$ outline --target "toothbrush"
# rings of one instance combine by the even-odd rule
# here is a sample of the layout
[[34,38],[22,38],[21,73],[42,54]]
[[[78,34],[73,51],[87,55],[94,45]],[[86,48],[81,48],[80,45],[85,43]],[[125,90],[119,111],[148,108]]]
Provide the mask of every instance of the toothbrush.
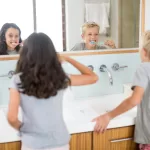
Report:
[[11,44],[17,46],[18,45],[23,46],[23,44],[21,43],[13,43]]
[[96,42],[94,41],[90,41],[90,44],[95,45],[96,45]]

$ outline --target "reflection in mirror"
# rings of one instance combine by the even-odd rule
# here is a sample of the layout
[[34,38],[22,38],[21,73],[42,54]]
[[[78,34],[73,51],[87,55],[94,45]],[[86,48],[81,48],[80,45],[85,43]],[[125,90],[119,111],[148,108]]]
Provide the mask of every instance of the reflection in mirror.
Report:
[[[9,1],[11,0],[1,1],[1,6],[7,6],[7,12],[5,7],[1,7],[0,12],[0,28],[6,23],[14,23],[20,28],[21,32],[21,37],[23,41],[34,31],[46,33],[51,38],[54,43],[56,50],[60,52],[64,50],[70,51],[83,50],[103,49],[128,48],[132,48],[139,47],[139,32],[140,0],[61,0],[63,1],[57,0],[53,1],[45,0],[43,4],[43,0],[29,0],[23,1],[17,0]],[[91,22],[97,24],[97,27],[86,23],[86,22],[91,23]],[[5,42],[5,38],[1,41]],[[5,53],[0,52],[0,55]],[[14,43],[13,40],[9,42]],[[9,47],[7,50],[11,50]],[[28,11],[25,9],[28,8]]]
[[30,34],[34,32],[34,28],[33,11],[33,4],[32,0],[27,0],[23,1],[17,0],[9,1],[11,0],[4,0],[6,1],[1,1],[0,18],[1,18],[0,25],[0,55],[5,55],[18,54],[18,52],[22,43],[22,40],[25,40]]
[[[72,51],[81,50],[101,49],[120,48],[134,48],[139,47],[139,36],[140,8],[140,0],[81,0],[77,0],[76,2],[72,0],[66,0],[66,10],[67,15],[66,20],[68,28],[66,30],[66,34],[68,38],[67,41],[67,50],[74,50]],[[74,17],[75,21],[74,22],[71,18],[71,14],[75,14],[75,11],[78,16],[79,17]],[[76,5],[80,7],[79,9],[76,9],[72,7]],[[94,23],[98,25],[99,26],[91,25],[94,24]]]
[[20,29],[16,24],[12,23],[5,23],[2,27],[0,31],[0,55],[11,55],[18,54],[22,44],[21,34],[21,30]]
[[[0,12],[0,17],[1,19],[0,24],[0,28],[6,23],[14,23],[20,28],[21,32],[21,37],[23,41],[32,33],[35,32],[43,32],[49,36],[52,40],[56,48],[56,50],[60,52],[63,51],[63,31],[62,26],[63,28],[62,18],[65,14],[62,14],[62,8],[64,5],[65,0],[60,1],[60,0],[51,1],[49,0],[39,0],[23,0],[25,1],[15,0],[12,1],[8,0],[4,0],[6,1],[1,1],[0,5],[5,7],[1,7]],[[1,42],[5,42],[4,38]],[[7,10],[6,12],[6,7],[4,6],[7,6]],[[0,53],[0,54],[4,55],[4,53]],[[15,42],[11,41],[9,41],[13,43]],[[12,10],[13,7],[13,12]],[[9,54],[11,53],[6,53]]]

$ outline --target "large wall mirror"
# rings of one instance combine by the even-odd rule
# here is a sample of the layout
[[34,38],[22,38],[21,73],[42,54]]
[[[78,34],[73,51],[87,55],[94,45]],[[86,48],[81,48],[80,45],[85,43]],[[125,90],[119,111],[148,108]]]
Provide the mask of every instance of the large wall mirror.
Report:
[[83,39],[81,37],[81,33],[80,29],[83,23],[86,22],[92,22],[92,21],[97,23],[100,25],[100,29],[99,40],[98,44],[104,43],[107,40],[113,40],[115,44],[116,48],[135,48],[139,47],[139,43],[140,21],[140,0],[75,0],[77,1],[71,0],[66,0],[66,12],[67,28],[68,30],[66,31],[67,35],[67,50],[70,50],[75,44],[79,42],[83,42]]
[[[57,51],[60,52],[70,51],[78,43],[84,43],[85,41],[83,38],[81,30],[82,25],[86,22],[92,22],[97,23],[100,27],[100,31],[97,40],[93,39],[89,39],[90,43],[102,47],[99,49],[111,49],[111,46],[105,45],[106,41],[113,41],[115,45],[114,49],[118,48],[123,49],[135,48],[139,47],[140,20],[141,9],[141,5],[142,0],[57,0],[53,1],[47,0],[13,0],[13,3],[9,0],[1,1],[1,6],[0,13],[1,22],[0,23],[0,29],[4,23],[11,22],[16,23],[20,27],[22,34],[22,39],[24,40],[33,32],[43,32],[50,36],[53,41]],[[84,46],[84,51],[86,48]],[[7,7],[7,12],[6,9],[6,5]]]

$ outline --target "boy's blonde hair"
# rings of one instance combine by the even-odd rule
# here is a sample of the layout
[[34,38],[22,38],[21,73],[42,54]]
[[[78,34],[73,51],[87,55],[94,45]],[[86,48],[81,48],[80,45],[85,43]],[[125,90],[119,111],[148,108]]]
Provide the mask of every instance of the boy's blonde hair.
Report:
[[87,22],[83,24],[81,30],[81,34],[84,34],[87,29],[90,28],[97,27],[99,32],[100,28],[100,27],[97,23],[93,22]]
[[142,46],[147,52],[150,59],[150,30],[146,31],[143,35],[142,42]]

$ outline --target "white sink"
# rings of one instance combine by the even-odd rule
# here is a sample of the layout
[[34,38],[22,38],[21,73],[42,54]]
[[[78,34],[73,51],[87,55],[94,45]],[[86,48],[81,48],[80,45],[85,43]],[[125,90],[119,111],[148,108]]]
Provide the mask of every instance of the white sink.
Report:
[[[109,107],[105,106],[107,107],[102,107],[102,105],[100,104],[94,104],[91,106],[94,111],[100,115],[108,112],[114,109],[115,108],[117,107]],[[121,115],[122,116],[135,117],[136,117],[137,107],[134,108]],[[118,115],[117,119],[119,117]]]
[[76,118],[76,121],[85,122],[91,122],[91,120],[97,116],[98,116],[98,113],[97,113],[91,108],[87,106],[88,107],[83,106],[85,107],[79,106],[81,107],[76,107],[74,110],[74,112],[72,112],[74,117]]
[[[93,110],[98,114],[100,115],[108,112],[112,110],[118,106],[125,98],[125,95],[123,94],[120,94],[116,95],[111,95],[111,99],[110,96],[105,96],[101,98],[96,102],[91,103],[90,105]],[[123,117],[122,116],[126,117],[130,117],[134,118],[136,117],[137,107],[134,107],[134,108],[121,115],[115,118]]]
[[[70,120],[77,122],[91,122],[92,119],[98,116],[110,111],[120,104],[124,99],[124,94],[117,94],[115,95],[109,95],[98,97],[92,97],[85,100],[87,101],[85,101],[81,99],[77,99],[78,103],[69,110],[67,114],[72,117],[70,117]],[[122,116],[132,117],[136,117],[136,108],[133,109],[123,114]],[[116,117],[117,118],[120,116]]]

